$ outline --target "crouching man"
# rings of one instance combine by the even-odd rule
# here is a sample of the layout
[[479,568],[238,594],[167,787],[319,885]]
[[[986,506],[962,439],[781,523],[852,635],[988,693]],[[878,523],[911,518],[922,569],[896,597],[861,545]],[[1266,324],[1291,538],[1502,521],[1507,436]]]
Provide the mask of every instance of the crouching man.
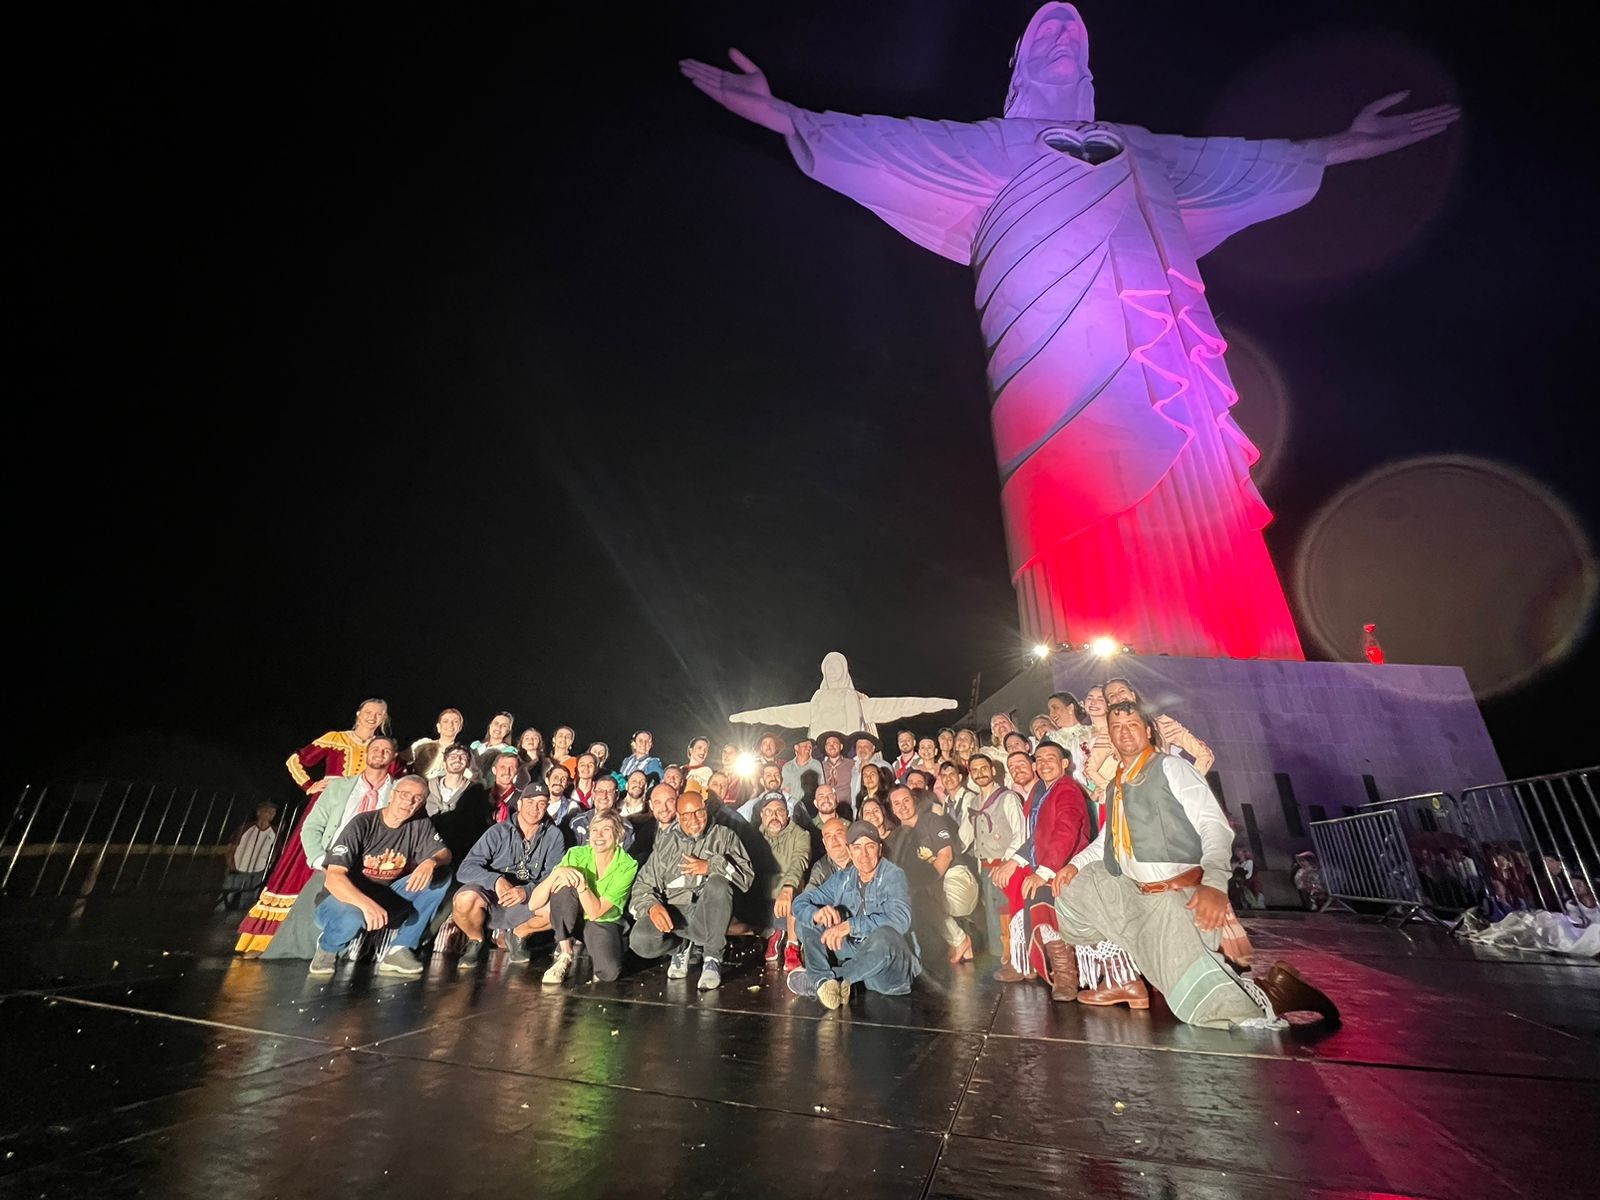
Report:
[[316,921],[322,931],[308,972],[313,975],[333,975],[338,954],[364,930],[395,929],[394,943],[376,967],[379,974],[420,975],[424,969],[414,953],[449,884],[450,852],[423,809],[427,798],[427,781],[412,775],[395,781],[387,808],[357,814],[339,833],[325,858],[326,895],[317,906]]
[[630,908],[635,920],[628,946],[642,959],[655,959],[670,953],[669,980],[687,977],[692,953],[699,948],[704,960],[697,988],[707,991],[721,986],[721,965],[736,894],[748,891],[754,878],[751,862],[734,830],[709,819],[704,798],[692,790],[678,798],[676,823],[657,837],[650,857],[634,878]]
[[1133,702],[1123,701],[1109,706],[1108,729],[1117,762],[1108,790],[1106,820],[1097,836],[1052,879],[1061,938],[1080,946],[1111,940],[1123,946],[1146,977],[1161,990],[1174,1014],[1187,1023],[1213,1028],[1274,1027],[1290,1011],[1314,1012],[1329,1024],[1338,1021],[1338,1008],[1287,964],[1278,963],[1262,978],[1241,976],[1230,963],[1250,964],[1251,946],[1231,907],[1226,892],[1233,832],[1204,777],[1190,763],[1153,747],[1154,722]]
[[888,995],[906,994],[921,968],[909,938],[912,918],[909,890],[904,871],[882,857],[882,839],[875,828],[862,820],[851,824],[847,833],[850,864],[795,898],[792,909],[804,966],[788,975],[789,989],[799,995],[814,996],[833,1010],[847,1004],[853,984]]

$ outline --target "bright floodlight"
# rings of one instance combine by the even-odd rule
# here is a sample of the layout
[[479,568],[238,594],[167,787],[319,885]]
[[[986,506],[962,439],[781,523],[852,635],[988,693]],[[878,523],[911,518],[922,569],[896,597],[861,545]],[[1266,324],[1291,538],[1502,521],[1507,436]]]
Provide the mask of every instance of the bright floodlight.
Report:
[[1050,647],[1046,644],[1040,643],[1034,645],[1032,649],[1032,653],[1035,658],[1042,659],[1048,656],[1050,652]]
[[1108,658],[1116,654],[1119,648],[1118,644],[1110,636],[1100,636],[1092,640],[1089,649],[1094,655],[1101,658]]
[[739,776],[747,778],[754,777],[759,761],[753,753],[745,752],[739,754],[735,760],[735,771]]

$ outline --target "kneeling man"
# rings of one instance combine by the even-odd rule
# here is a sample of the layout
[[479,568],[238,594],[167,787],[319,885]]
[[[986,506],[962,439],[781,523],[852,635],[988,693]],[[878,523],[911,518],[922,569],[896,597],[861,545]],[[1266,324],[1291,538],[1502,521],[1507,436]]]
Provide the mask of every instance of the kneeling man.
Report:
[[1145,976],[1161,990],[1174,1013],[1186,1023],[1215,1028],[1276,1026],[1287,1011],[1312,1011],[1331,1023],[1339,1018],[1334,1004],[1282,962],[1257,982],[1239,975],[1228,962],[1249,963],[1250,945],[1226,897],[1233,832],[1203,776],[1187,762],[1153,747],[1154,723],[1131,701],[1109,707],[1108,726],[1118,765],[1108,791],[1107,818],[1099,834],[1060,871],[1053,881],[1061,937],[1079,946],[1110,939],[1124,947]]
[[394,944],[377,965],[378,974],[419,975],[424,968],[414,953],[449,884],[450,852],[424,811],[428,783],[418,776],[405,776],[394,783],[388,807],[355,815],[337,836],[325,859],[327,896],[317,905],[316,920],[322,931],[308,973],[315,975],[333,975],[339,953],[364,930],[395,929]]
[[850,866],[839,870],[815,888],[809,888],[794,899],[792,908],[805,966],[787,976],[790,989],[800,995],[814,995],[827,1007],[835,1010],[848,1002],[853,983],[884,994],[906,994],[921,967],[909,939],[912,919],[909,890],[904,871],[882,857],[882,841],[874,826],[858,820],[847,831]]

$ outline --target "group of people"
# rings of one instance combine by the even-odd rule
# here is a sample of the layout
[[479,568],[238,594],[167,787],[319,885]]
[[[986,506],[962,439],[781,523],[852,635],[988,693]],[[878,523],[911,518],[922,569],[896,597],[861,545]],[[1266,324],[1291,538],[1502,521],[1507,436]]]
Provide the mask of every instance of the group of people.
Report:
[[873,731],[822,730],[788,744],[776,731],[762,734],[753,754],[727,744],[713,765],[709,738],[692,739],[681,762],[662,762],[650,730],[638,730],[614,771],[605,742],[580,749],[573,729],[515,731],[512,713],[496,713],[481,739],[464,742],[462,713],[442,711],[434,734],[402,747],[389,733],[386,703],[363,701],[351,729],[330,732],[288,758],[289,771],[312,799],[239,931],[240,954],[309,959],[312,975],[333,974],[339,957],[375,944],[381,974],[420,975],[425,944],[470,971],[501,947],[512,965],[532,960],[531,939],[548,931],[555,954],[543,981],[561,984],[585,956],[596,980],[614,980],[636,959],[669,959],[668,978],[686,978],[697,965],[700,990],[720,987],[729,937],[759,935],[767,963],[782,963],[790,990],[833,1009],[848,1003],[853,988],[903,995],[926,970],[944,977],[986,953],[1000,959],[995,978],[1012,985],[1040,981],[1057,1001],[1148,1008],[1150,982],[1183,1021],[1218,1027],[1273,1025],[1292,1010],[1338,1019],[1335,1006],[1283,963],[1251,976],[1251,947],[1228,899],[1234,833],[1204,777],[1212,752],[1171,717],[1147,712],[1129,681],[1116,678],[1078,698],[1057,692],[1023,734],[1007,713],[993,717],[986,741],[969,729],[897,734],[892,758]]

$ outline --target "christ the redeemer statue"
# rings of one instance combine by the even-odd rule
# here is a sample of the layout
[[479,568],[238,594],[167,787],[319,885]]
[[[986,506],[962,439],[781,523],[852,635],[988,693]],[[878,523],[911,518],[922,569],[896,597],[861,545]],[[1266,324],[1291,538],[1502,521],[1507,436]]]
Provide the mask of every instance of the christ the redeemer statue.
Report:
[[1344,134],[1304,141],[1182,137],[1095,120],[1086,31],[1074,6],[1052,2],[1038,10],[1019,43],[1003,118],[967,123],[809,112],[773,97],[760,68],[734,49],[735,73],[688,59],[680,68],[695,85],[734,113],[783,135],[803,172],[864,205],[917,244],[975,269],[977,307],[986,350],[1008,552],[1026,640],[1057,644],[1107,635],[1146,653],[1299,659],[1304,654],[1261,532],[1272,516],[1249,476],[1258,452],[1229,415],[1236,398],[1196,262],[1234,232],[1308,203],[1329,164],[1376,156],[1435,135],[1459,117],[1453,105],[1388,116],[1405,92],[1367,106]]
[[821,664],[822,682],[810,702],[780,705],[732,714],[727,718],[734,723],[768,724],[786,728],[805,728],[813,739],[826,731],[838,731],[845,737],[862,730],[877,736],[879,724],[930,712],[954,709],[958,702],[944,698],[916,697],[871,697],[855,689],[844,654],[834,651],[826,654]]

